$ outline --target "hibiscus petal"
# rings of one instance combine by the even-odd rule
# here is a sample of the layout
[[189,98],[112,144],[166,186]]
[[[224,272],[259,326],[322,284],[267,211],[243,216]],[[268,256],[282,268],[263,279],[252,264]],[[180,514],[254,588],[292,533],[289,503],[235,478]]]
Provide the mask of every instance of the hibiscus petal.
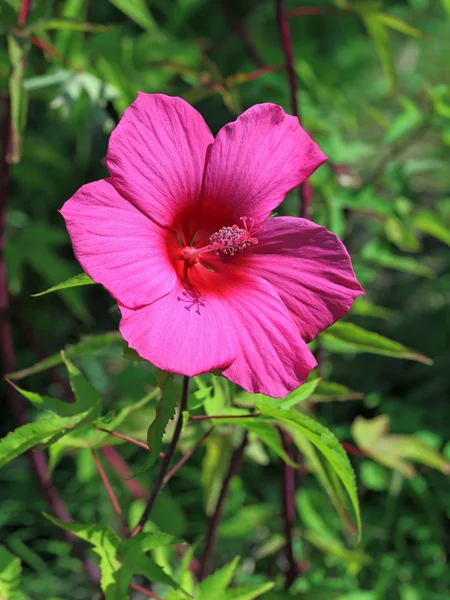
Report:
[[[189,238],[195,233],[198,224],[195,220],[195,215],[200,213],[200,195],[206,150],[214,139],[207,125],[199,113],[182,99],[161,94],[151,94],[139,93],[138,98],[125,112],[118,125],[111,134],[106,160],[114,185],[121,194],[147,215],[163,226],[172,227]],[[190,224],[183,231],[182,227],[186,220],[188,215]]]
[[236,272],[233,276],[233,293],[228,296],[230,315],[239,344],[239,353],[235,361],[222,374],[251,393],[261,393],[276,398],[283,398],[303,383],[312,369],[318,364],[306,344],[301,338],[289,313],[278,295],[271,285],[261,278],[248,275],[244,277],[245,285],[235,285],[239,277]]
[[172,290],[176,284],[177,278],[169,253],[171,248],[177,245],[175,234],[158,226],[119,194],[109,180],[100,180],[83,186],[66,202],[61,210],[72,242],[75,255],[85,271],[94,281],[103,285],[114,298],[124,305],[133,308],[151,303]]
[[254,218],[258,222],[263,221],[283,200],[287,193],[307,179],[327,158],[301,127],[297,118],[286,114],[280,106],[267,103],[254,106],[242,114],[235,122],[225,125],[219,132],[209,151],[206,164],[203,191],[203,204],[202,227],[208,235],[225,225],[239,224],[240,217],[245,216]]
[[[120,324],[120,332],[131,348],[137,351],[140,356],[166,372],[192,376],[225,367],[232,363],[237,354],[237,342],[234,336],[230,335],[231,327],[227,307],[224,305],[222,295],[214,290],[207,282],[200,291],[197,287],[185,286],[181,283],[170,293],[151,305],[135,310],[131,310],[119,305],[122,316]],[[204,267],[198,267],[205,271]]]
[[265,222],[265,230],[256,234],[260,243],[235,258],[239,261],[240,267],[265,279],[275,288],[294,319],[303,338],[308,343],[319,333],[345,315],[350,309],[355,299],[364,292],[356,279],[347,250],[341,241],[333,234],[324,228],[308,220],[291,217],[276,217]]

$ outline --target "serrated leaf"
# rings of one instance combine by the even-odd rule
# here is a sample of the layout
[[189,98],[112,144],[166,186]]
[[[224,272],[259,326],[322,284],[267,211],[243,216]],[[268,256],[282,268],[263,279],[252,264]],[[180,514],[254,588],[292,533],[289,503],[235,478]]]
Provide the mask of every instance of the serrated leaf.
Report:
[[97,391],[81,372],[70,360],[63,350],[61,354],[68,372],[70,385],[75,397],[76,401],[80,407],[90,411],[90,416],[93,420],[101,416],[102,401],[100,395]]
[[160,372],[158,379],[158,383],[161,391],[161,395],[156,404],[156,412],[154,421],[149,426],[147,434],[147,443],[150,449],[148,458],[146,459],[144,468],[147,469],[155,463],[159,456],[163,438],[168,422],[175,417],[176,401],[173,385],[173,375]]
[[[67,346],[64,350],[66,355],[69,359],[80,357],[93,352],[109,347],[123,345],[123,339],[119,332],[109,332],[107,333],[83,337],[77,344]],[[39,373],[48,369],[59,365],[63,363],[62,354],[58,352],[34,364],[33,366],[8,374],[7,377],[13,380],[19,380],[31,375]]]
[[22,571],[21,563],[20,559],[8,551],[4,546],[0,546],[0,598],[7,600],[24,600],[24,596],[20,590],[20,583]]
[[111,3],[133,21],[145,29],[149,31],[153,32],[157,29],[157,25],[149,10],[145,0],[110,0]]
[[70,288],[96,284],[86,273],[82,273],[77,275],[73,276],[66,280],[46,290],[32,295],[32,297],[38,297],[52,292]]
[[84,421],[85,418],[89,416],[89,411],[68,417],[59,417],[55,416],[21,426],[11,432],[4,438],[0,442],[0,468],[12,460],[38,444],[46,443],[56,436],[64,435],[68,431]]
[[197,588],[196,600],[224,600],[224,593],[231,582],[237,565],[239,561],[240,557],[236,556],[232,561],[223,567],[217,570],[211,575],[202,581]]
[[[106,600],[127,600],[127,595],[123,595],[118,594],[117,579],[117,574],[120,568],[121,563],[118,557],[118,551],[121,545],[121,541],[117,534],[111,529],[94,524],[66,523],[54,517],[44,513],[45,517],[57,526],[70,532],[93,546],[93,550],[100,558],[101,582],[101,588],[105,595]],[[120,592],[126,592],[126,589]]]
[[322,454],[327,460],[331,469],[335,472],[337,476],[342,483],[350,499],[356,519],[357,526],[359,534],[361,533],[361,519],[356,485],[354,472],[348,457],[337,439],[332,432],[313,419],[292,409],[289,410],[277,409],[261,404],[256,405],[261,413],[284,423],[285,423],[305,436]]
[[324,344],[324,346],[332,352],[343,353],[365,353],[363,352],[378,354],[395,358],[412,360],[423,363],[428,365],[432,365],[432,360],[425,356],[410,349],[398,342],[394,341],[379,334],[362,328],[352,323],[340,321],[336,323],[328,329],[320,337]]

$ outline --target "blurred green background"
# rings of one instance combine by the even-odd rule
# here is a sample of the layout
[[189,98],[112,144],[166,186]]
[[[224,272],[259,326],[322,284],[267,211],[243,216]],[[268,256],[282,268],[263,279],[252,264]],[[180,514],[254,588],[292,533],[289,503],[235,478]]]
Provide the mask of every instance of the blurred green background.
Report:
[[[216,568],[241,555],[234,579],[240,585],[276,584],[261,596],[269,600],[296,598],[355,600],[448,600],[450,587],[450,485],[447,477],[450,457],[450,70],[450,2],[446,0],[346,0],[285,2],[293,44],[302,124],[330,159],[312,178],[314,219],[344,239],[365,292],[344,324],[319,337],[320,381],[304,409],[365,455],[350,457],[357,475],[364,532],[359,546],[337,515],[312,462],[297,487],[294,547],[303,571],[289,591],[283,590],[284,557],[280,503],[280,458],[254,435],[228,496],[214,561]],[[111,298],[97,286],[71,289],[36,298],[30,297],[80,272],[58,208],[83,184],[106,176],[104,160],[109,133],[138,90],[181,96],[198,108],[214,133],[248,107],[259,102],[275,102],[292,111],[274,1],[142,0],[34,0],[24,28],[17,29],[20,0],[0,0],[0,122],[5,133],[10,97],[14,144],[1,148],[10,177],[7,197],[2,183],[2,202],[7,202],[5,255],[10,299],[8,317],[13,332],[16,366],[4,369],[25,368],[88,335],[117,330],[118,316]],[[87,599],[100,597],[57,528],[40,515],[49,508],[34,479],[25,455],[0,470],[0,535],[9,558],[0,557],[0,588],[12,573],[19,589],[4,598]],[[218,428],[166,488],[152,517],[156,526],[201,547],[209,512],[227,467],[227,458],[240,439],[240,429],[227,425]],[[76,521],[118,525],[88,448],[79,440],[59,441],[50,448],[54,482]],[[156,386],[155,374],[148,365],[124,360],[117,340],[101,350],[81,352],[75,361],[102,396],[106,414],[131,405]],[[24,388],[61,399],[67,392],[65,370],[42,370],[18,382]],[[153,469],[123,483],[104,455],[105,466],[126,513],[134,521],[143,503],[125,489],[137,481],[147,489],[154,475]],[[151,403],[129,414],[119,430],[143,440],[155,409]],[[219,411],[240,393],[214,379],[211,401]],[[182,568],[175,552],[158,548],[154,557],[176,576]],[[133,468],[142,464],[143,451],[124,443],[115,450]],[[2,382],[1,435],[17,426],[9,410]],[[202,424],[186,430],[181,444],[184,452],[207,429]],[[299,215],[297,191],[290,193],[279,213]],[[168,600],[184,597],[157,585],[155,591]],[[37,410],[28,406],[29,418],[37,418]],[[236,600],[258,596],[233,595]]]

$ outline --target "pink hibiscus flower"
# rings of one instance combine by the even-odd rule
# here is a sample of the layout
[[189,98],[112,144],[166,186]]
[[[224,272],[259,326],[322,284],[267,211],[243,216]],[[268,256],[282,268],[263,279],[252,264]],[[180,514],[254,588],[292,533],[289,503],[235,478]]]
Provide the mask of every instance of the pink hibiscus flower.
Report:
[[215,139],[200,114],[180,98],[140,93],[136,101],[128,108],[110,138],[106,160],[110,177],[84,186],[61,208],[76,255],[86,273],[116,298],[122,315],[120,330],[127,343],[144,358],[165,371],[190,376],[220,369],[224,376],[248,390],[282,398],[302,383],[317,364],[306,343],[346,313],[362,290],[355,277],[347,251],[335,235],[306,219],[287,217],[268,218],[290,190],[303,182],[327,159],[294,118],[272,103],[252,106],[235,121],[222,128]]

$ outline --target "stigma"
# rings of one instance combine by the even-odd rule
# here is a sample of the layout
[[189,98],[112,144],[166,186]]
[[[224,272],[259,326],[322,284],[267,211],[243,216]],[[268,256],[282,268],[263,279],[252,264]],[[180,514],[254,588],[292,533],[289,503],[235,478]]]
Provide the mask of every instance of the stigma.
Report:
[[210,253],[233,257],[235,254],[244,252],[249,247],[258,243],[258,239],[254,234],[258,231],[263,229],[263,226],[256,227],[253,218],[241,217],[242,227],[235,224],[223,227],[210,236],[208,245],[198,248],[191,246],[187,246],[182,250],[180,258],[190,265],[201,263],[201,256]]

